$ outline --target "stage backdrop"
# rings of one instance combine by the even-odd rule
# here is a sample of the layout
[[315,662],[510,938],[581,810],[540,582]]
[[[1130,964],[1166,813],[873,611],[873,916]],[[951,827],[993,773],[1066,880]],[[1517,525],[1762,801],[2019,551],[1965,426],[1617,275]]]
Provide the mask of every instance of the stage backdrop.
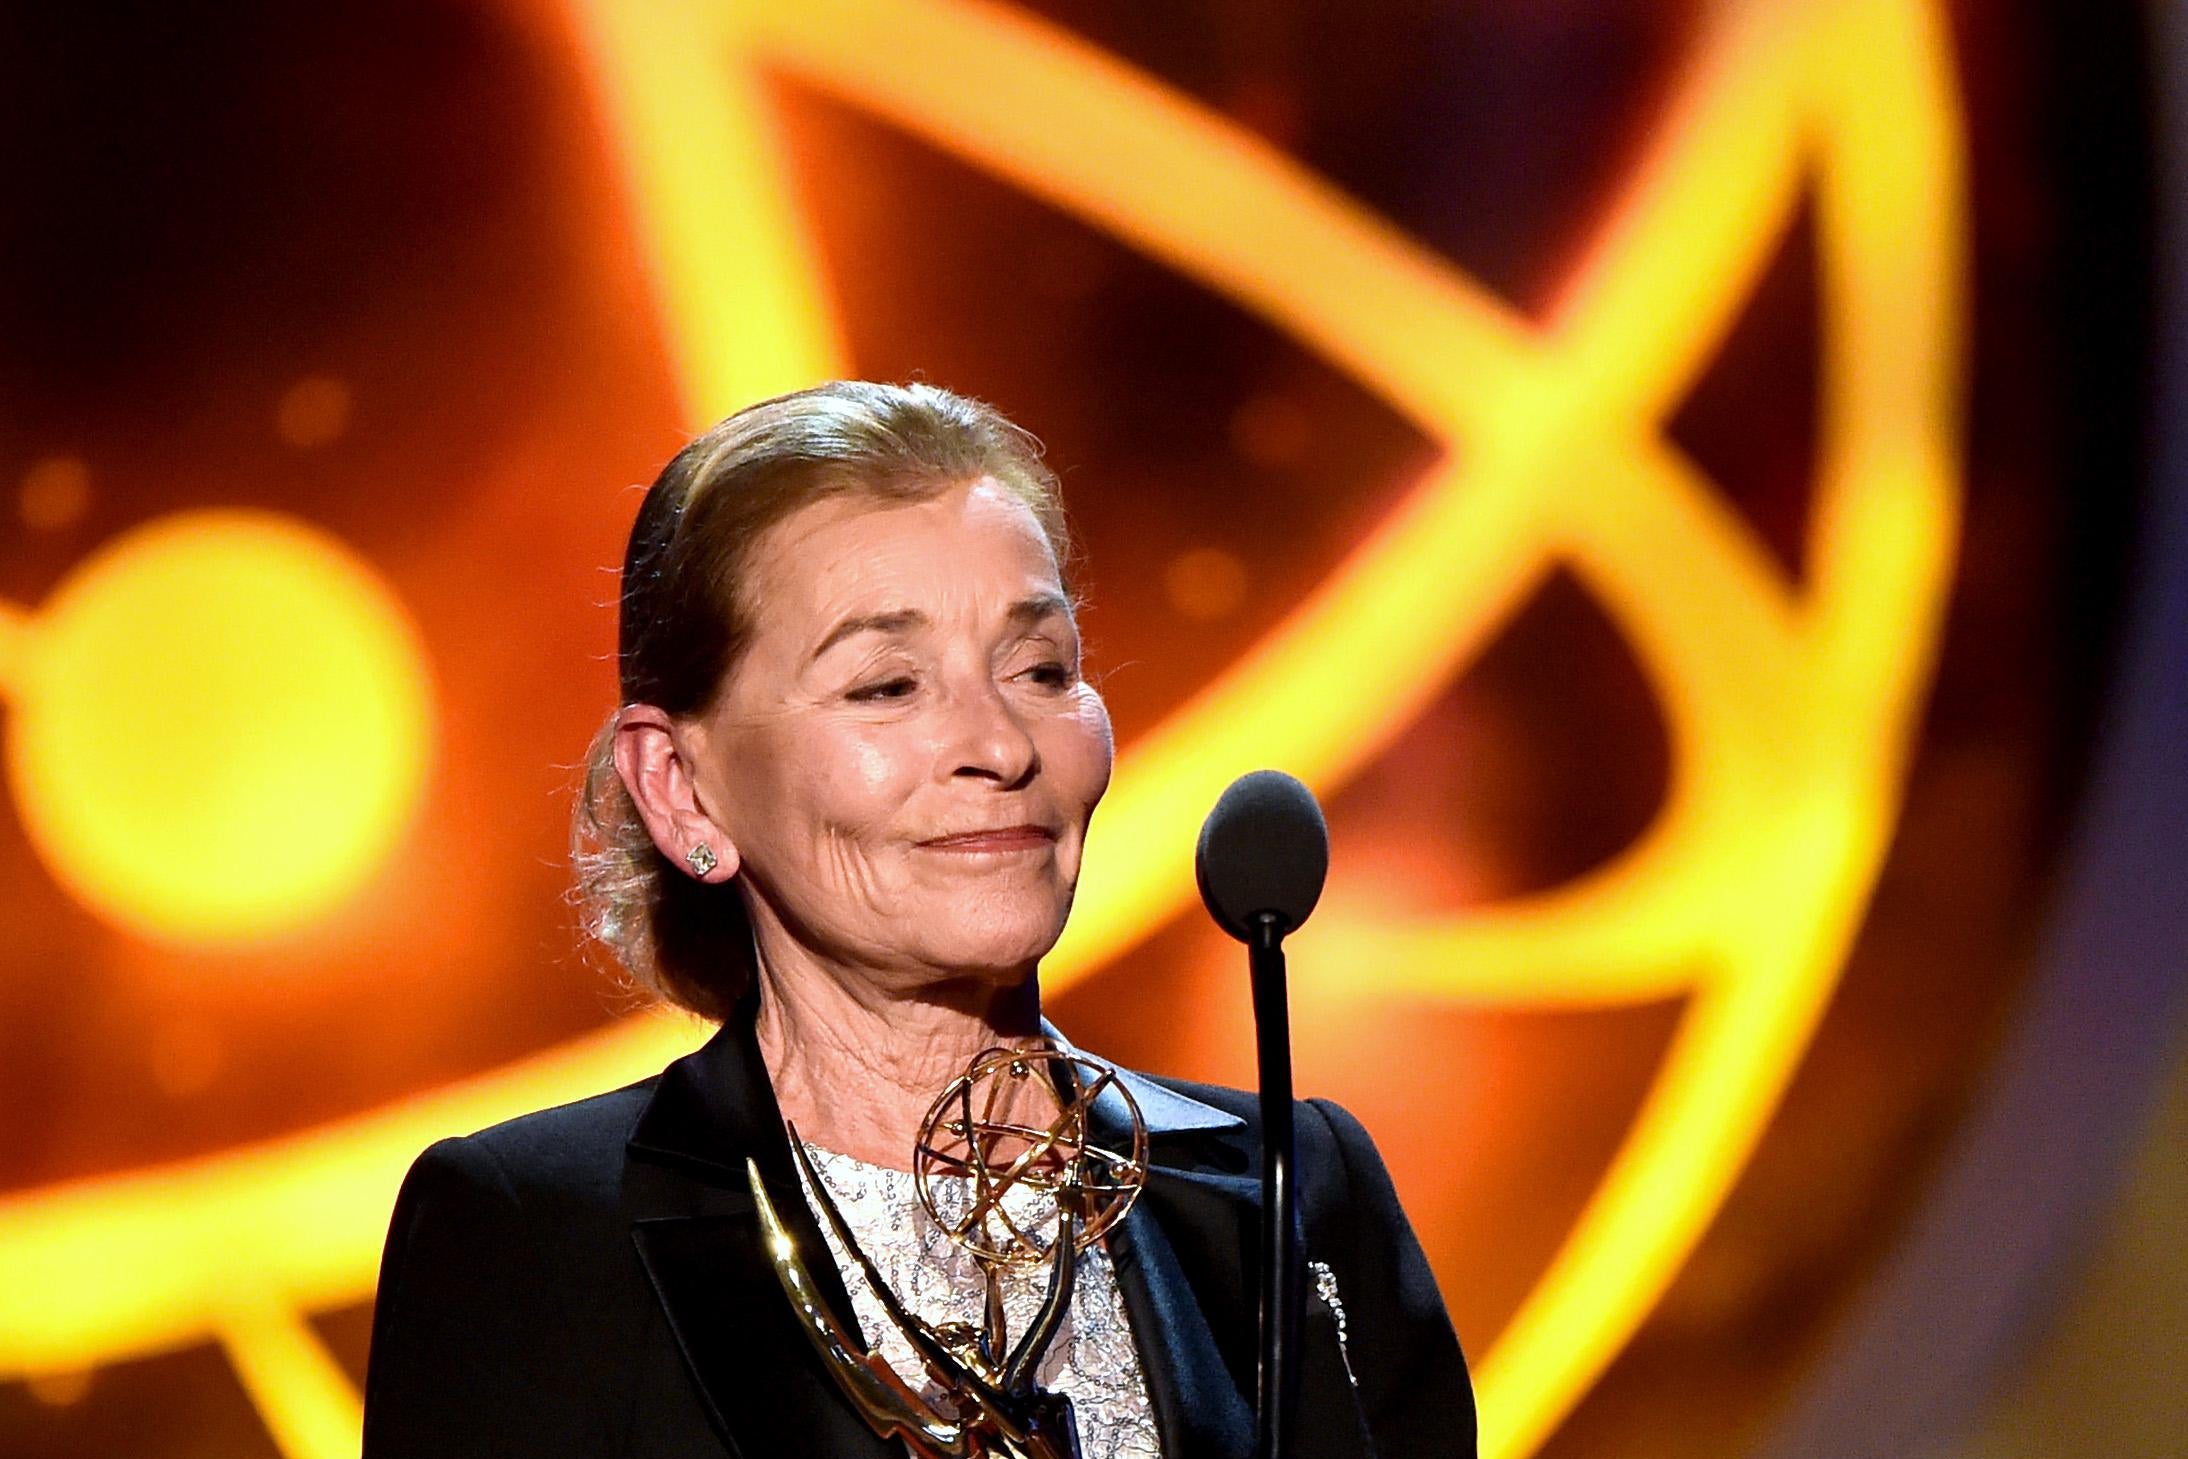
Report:
[[[1143,1069],[1250,1084],[1251,1030],[1241,957],[1195,904],[1189,854],[1200,819],[1232,775],[1273,764],[1308,780],[1330,811],[1335,869],[1321,911],[1292,944],[1299,1086],[1353,1108],[1382,1144],[1472,1361],[1492,1459],[1790,1454],[1860,1410],[1949,1436],[2046,1316],[2147,1104],[2181,966],[2163,882],[2074,924],[2119,946],[2076,964],[2057,919],[2103,831],[2100,765],[2143,642],[2121,630],[2163,578],[2146,441],[2152,183],[2139,15],[1883,1],[1172,4],[953,0],[337,0],[141,11],[15,6],[0,42],[0,269],[0,1450],[19,1458],[352,1455],[378,1246],[403,1168],[432,1139],[647,1075],[706,1031],[641,1007],[576,944],[564,852],[575,761],[613,702],[613,569],[642,485],[691,433],[744,402],[832,375],[931,380],[993,401],[1046,440],[1083,542],[1091,655],[1122,749],[1067,937],[1045,970],[1051,1015],[1081,1044]],[[2041,1147],[2077,1200],[2023,1202],[1982,1139],[2029,1068],[2080,1071],[2105,1093]],[[1996,1220],[1967,1275],[1991,1306],[1930,1280],[1971,1210]],[[1916,1323],[1931,1386],[1862,1381]],[[2045,1008],[2077,1009],[2079,1042],[2043,1043]]]

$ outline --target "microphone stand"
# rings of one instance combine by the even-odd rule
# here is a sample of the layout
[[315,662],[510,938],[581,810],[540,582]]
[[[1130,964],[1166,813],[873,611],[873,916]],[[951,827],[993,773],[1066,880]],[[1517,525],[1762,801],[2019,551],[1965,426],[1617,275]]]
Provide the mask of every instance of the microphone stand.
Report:
[[1264,911],[1253,918],[1253,937],[1249,943],[1250,976],[1255,1019],[1263,1141],[1260,1324],[1257,1406],[1257,1454],[1260,1459],[1282,1459],[1289,1445],[1297,1390],[1296,1357],[1301,1341],[1302,1267],[1293,1173],[1295,1160],[1291,1053],[1285,959],[1281,944],[1286,928],[1279,914]]

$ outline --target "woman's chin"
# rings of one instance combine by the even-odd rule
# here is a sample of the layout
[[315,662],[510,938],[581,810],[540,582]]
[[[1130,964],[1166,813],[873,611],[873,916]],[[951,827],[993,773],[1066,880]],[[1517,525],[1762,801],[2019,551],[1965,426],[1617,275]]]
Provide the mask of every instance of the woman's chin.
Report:
[[1001,988],[1014,985],[1029,975],[1057,941],[1062,925],[1052,918],[1023,925],[979,929],[923,949],[923,961],[939,970]]

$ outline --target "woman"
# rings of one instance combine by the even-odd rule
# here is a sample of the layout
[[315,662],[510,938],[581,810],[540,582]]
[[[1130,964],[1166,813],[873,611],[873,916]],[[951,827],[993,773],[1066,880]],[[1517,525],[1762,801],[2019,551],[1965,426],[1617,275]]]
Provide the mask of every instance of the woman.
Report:
[[[591,928],[643,983],[722,1027],[705,1047],[641,1084],[433,1146],[416,1163],[397,1202],[381,1277],[366,1403],[365,1455],[861,1456],[903,1453],[862,1420],[797,1324],[760,1237],[748,1160],[833,1309],[854,1320],[915,1390],[925,1376],[892,1336],[869,1285],[814,1218],[786,1121],[892,1288],[931,1321],[971,1318],[980,1304],[974,1272],[913,1208],[905,1168],[929,1102],[981,1050],[1043,1036],[1036,966],[1063,930],[1089,820],[1109,779],[1113,748],[1104,704],[1082,673],[1060,499],[1034,441],[985,406],[931,387],[839,382],[748,407],[691,444],[663,471],[640,508],[624,566],[619,652],[623,705],[596,740],[579,809],[580,882]],[[1087,1458],[1244,1456],[1252,1450],[1258,1178],[1254,1100],[1238,1093],[1125,1074],[1148,1127],[1150,1176],[1140,1202],[1087,1256],[1039,1381],[1075,1400]],[[1298,1117],[1300,1199],[1317,1292],[1307,1311],[1296,1456],[1473,1454],[1472,1394],[1435,1285],[1368,1137],[1343,1110],[1310,1100]],[[1014,1326],[1036,1293],[1010,1293]]]

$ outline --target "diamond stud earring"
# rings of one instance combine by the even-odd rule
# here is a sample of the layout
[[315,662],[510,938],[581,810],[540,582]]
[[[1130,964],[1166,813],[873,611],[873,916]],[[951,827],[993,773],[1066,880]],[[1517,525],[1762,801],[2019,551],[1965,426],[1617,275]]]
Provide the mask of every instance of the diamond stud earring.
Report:
[[688,851],[685,858],[695,875],[703,878],[719,864],[719,859],[707,843],[697,843]]

